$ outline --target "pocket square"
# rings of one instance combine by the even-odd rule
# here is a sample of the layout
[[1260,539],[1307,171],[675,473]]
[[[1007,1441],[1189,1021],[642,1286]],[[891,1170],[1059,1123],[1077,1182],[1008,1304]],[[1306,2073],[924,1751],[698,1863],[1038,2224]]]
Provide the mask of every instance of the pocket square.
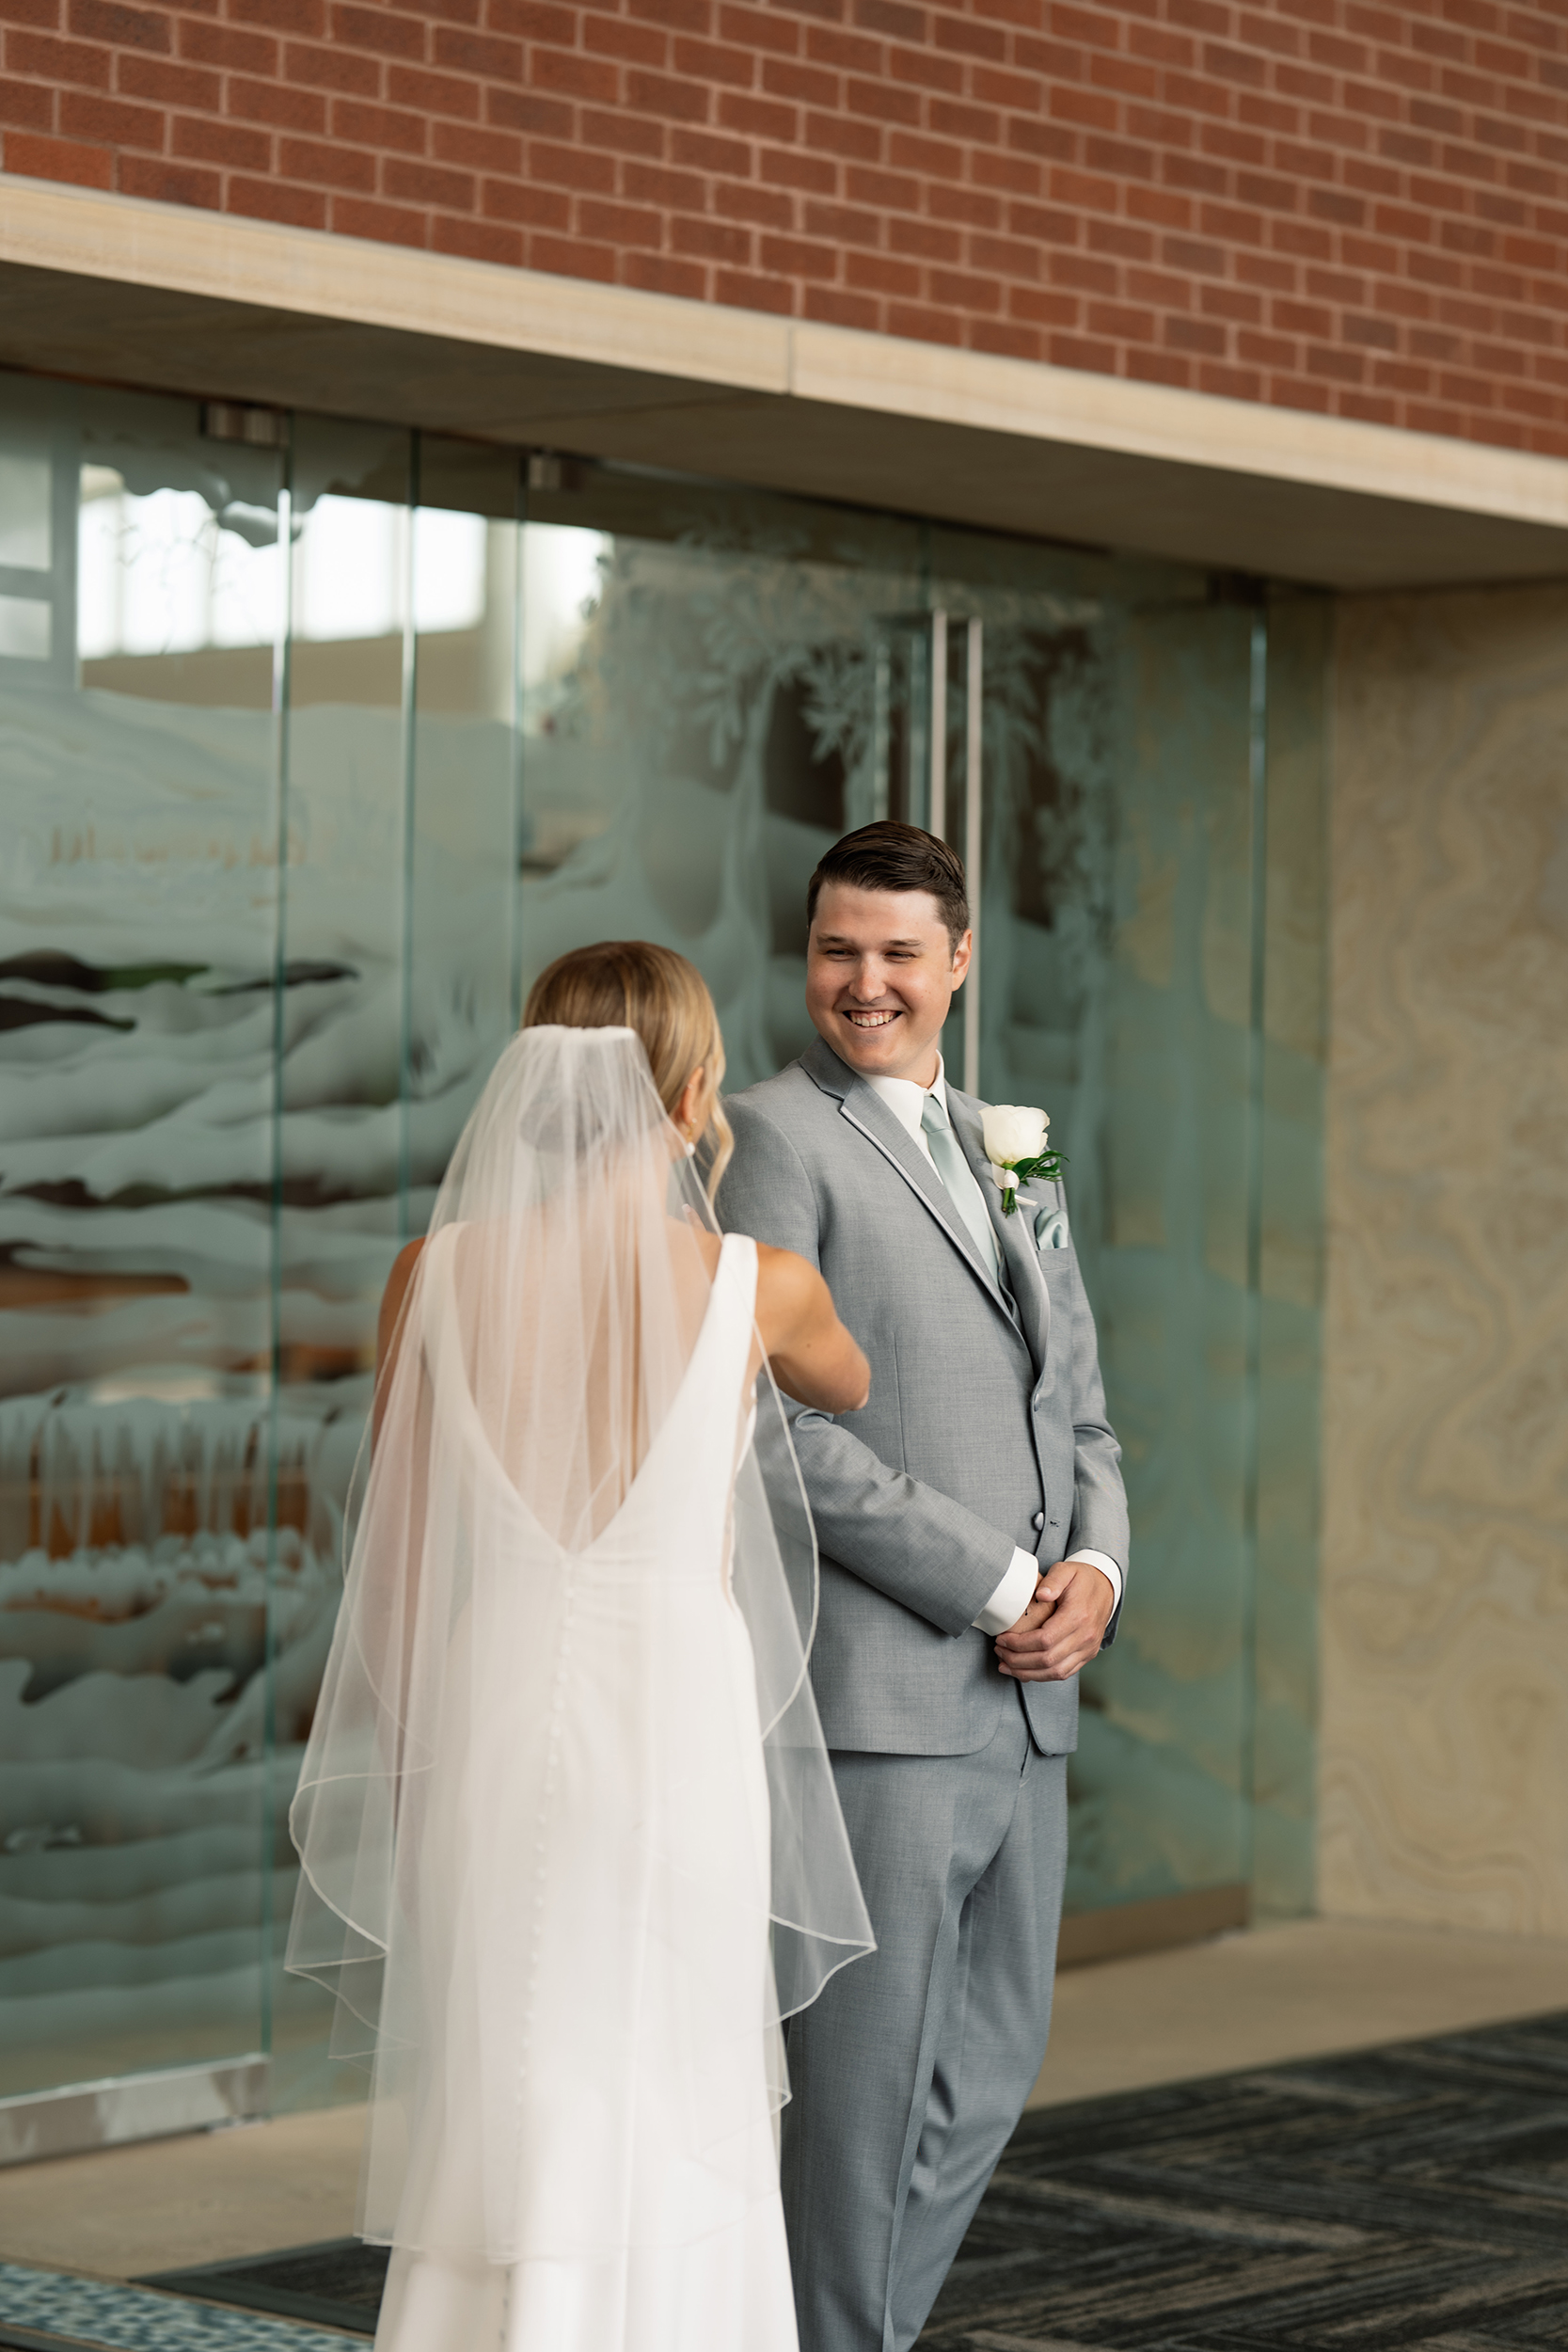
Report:
[[1059,1207],[1048,1206],[1039,1210],[1035,1218],[1035,1236],[1037,1248],[1041,1251],[1067,1248],[1070,1239],[1067,1212]]

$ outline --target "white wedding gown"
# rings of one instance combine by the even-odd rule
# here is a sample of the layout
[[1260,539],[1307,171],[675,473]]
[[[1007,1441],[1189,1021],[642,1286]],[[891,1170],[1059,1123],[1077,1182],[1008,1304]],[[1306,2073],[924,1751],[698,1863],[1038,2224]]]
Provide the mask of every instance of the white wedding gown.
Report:
[[[562,1553],[517,1496],[471,1406],[453,1452],[473,1489],[474,1558],[486,1544],[552,1563],[563,1597],[559,1621],[509,1615],[505,1593],[541,1589],[519,1577],[488,1597],[481,1638],[469,1603],[448,1642],[442,1697],[467,1726],[456,1767],[436,1758],[404,1834],[417,1839],[402,1897],[420,1955],[422,2010],[388,1980],[389,2011],[433,2017],[400,2118],[381,2115],[372,2130],[401,2137],[395,2246],[375,2342],[379,2352],[797,2352],[773,2129],[776,2026],[768,1943],[768,1800],[751,1642],[729,1589],[732,1504],[756,1287],[755,1244],[726,1237],[698,1337],[677,1393],[618,1510],[586,1549]],[[421,1341],[448,1401],[463,1389],[450,1276],[441,1261],[434,1239],[423,1269]]]

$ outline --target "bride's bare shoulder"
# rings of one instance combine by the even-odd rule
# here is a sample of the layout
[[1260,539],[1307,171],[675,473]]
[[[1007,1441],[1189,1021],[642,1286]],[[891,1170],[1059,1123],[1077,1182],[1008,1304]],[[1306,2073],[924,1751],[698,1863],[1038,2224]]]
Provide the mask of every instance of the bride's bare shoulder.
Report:
[[795,1251],[756,1240],[754,1244],[757,1255],[759,1285],[763,1283],[787,1290],[804,1289],[815,1281],[815,1269]]
[[[816,1275],[809,1263],[792,1251],[754,1240],[757,1262],[758,1295],[792,1303],[805,1295],[816,1282]],[[693,1225],[709,1278],[716,1276],[724,1237]]]
[[426,1245],[426,1236],[420,1235],[406,1243],[394,1261],[389,1275],[385,1295],[400,1297],[406,1292],[420,1256]]

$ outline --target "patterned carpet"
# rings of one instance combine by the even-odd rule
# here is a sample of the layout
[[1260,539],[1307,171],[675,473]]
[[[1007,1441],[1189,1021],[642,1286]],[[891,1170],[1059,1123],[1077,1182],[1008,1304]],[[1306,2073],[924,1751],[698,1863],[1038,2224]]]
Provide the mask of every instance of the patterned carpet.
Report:
[[242,2305],[249,2309],[374,2335],[389,2255],[387,2249],[347,2239],[148,2279],[141,2283]]
[[1518,2024],[1037,2112],[1025,2118],[1002,2161],[920,2344],[922,2352],[1521,2352],[1527,2347],[1568,2346],[1568,2011]]
[[[1049,2109],[1026,2117],[1010,2144],[921,2342],[921,2352],[1528,2352],[1568,2345],[1568,2011],[1517,2024]],[[385,2255],[348,2243],[163,2279],[162,2286],[372,2333]]]

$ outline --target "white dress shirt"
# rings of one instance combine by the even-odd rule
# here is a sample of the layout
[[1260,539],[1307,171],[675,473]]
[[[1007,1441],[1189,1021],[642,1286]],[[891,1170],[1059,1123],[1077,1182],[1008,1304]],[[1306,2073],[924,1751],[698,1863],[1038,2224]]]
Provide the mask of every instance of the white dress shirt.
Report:
[[[1032,1602],[1042,1567],[1034,1554],[1016,1547],[1011,1564],[974,1624],[974,1629],[992,1636],[1010,1630]],[[927,1089],[916,1082],[889,1076],[868,1076],[867,1083],[891,1110],[941,1180],[921,1120]],[[1117,1562],[1100,1551],[1085,1549],[1069,1555],[1070,1560],[1094,1565],[1110,1581],[1117,1605],[1122,1594],[1122,1573]],[[943,1064],[939,1054],[937,1073],[929,1091],[938,1095],[944,1111],[948,1110]]]

